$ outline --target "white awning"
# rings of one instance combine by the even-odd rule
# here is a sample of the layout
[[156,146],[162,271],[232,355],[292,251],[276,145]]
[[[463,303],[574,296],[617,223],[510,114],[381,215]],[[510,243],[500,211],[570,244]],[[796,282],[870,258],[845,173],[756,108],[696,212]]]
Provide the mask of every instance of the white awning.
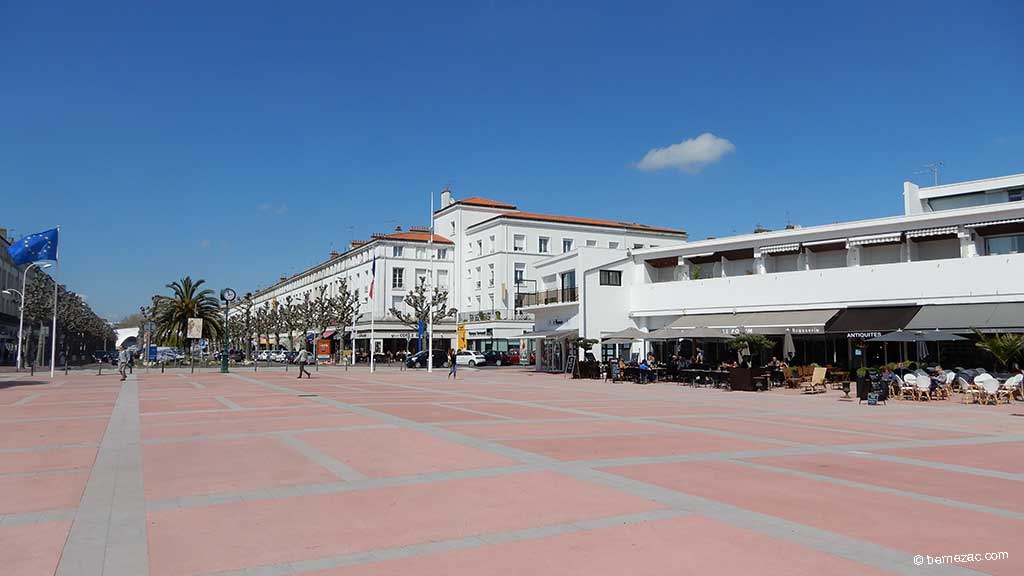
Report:
[[715,252],[708,252],[706,253],[702,253],[679,256],[684,259],[701,258],[707,257],[711,256],[715,254]]
[[788,244],[784,244],[760,247],[758,250],[761,254],[772,254],[777,253],[798,252],[801,247],[800,243],[792,243]]
[[939,227],[915,230],[906,232],[906,238],[915,238],[939,236],[954,234],[956,234],[958,230],[956,226],[942,226],[944,227]]
[[1013,218],[1009,219],[997,220],[991,221],[979,222],[966,225],[966,227],[971,228],[993,226],[997,225],[1017,223],[1024,222],[1024,218]]
[[893,233],[879,234],[855,237],[849,238],[847,242],[848,246],[856,246],[878,244],[882,244],[897,243],[901,241],[902,237],[902,232],[895,232]]
[[821,240],[802,242],[803,246],[819,246],[840,243],[845,242],[847,238],[835,238],[831,239]]
[[523,334],[519,336],[515,336],[509,339],[547,339],[545,338],[558,339],[578,334],[577,330],[562,330],[560,331],[539,331]]

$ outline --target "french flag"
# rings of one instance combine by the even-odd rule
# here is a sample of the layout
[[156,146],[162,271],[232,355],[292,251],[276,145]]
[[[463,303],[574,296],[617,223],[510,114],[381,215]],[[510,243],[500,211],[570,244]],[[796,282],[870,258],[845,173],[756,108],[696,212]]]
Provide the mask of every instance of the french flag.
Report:
[[372,261],[371,276],[371,280],[369,288],[369,298],[373,299],[376,270],[376,257],[375,255]]

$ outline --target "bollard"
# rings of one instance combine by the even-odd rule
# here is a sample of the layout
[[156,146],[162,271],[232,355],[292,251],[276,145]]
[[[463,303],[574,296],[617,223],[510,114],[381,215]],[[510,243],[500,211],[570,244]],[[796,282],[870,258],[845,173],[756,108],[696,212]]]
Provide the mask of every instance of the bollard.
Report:
[[164,372],[165,364],[165,362],[161,362],[161,374],[165,373]]
[[102,370],[103,364],[104,363],[100,362],[98,364],[98,371],[97,375],[100,376],[102,375]]

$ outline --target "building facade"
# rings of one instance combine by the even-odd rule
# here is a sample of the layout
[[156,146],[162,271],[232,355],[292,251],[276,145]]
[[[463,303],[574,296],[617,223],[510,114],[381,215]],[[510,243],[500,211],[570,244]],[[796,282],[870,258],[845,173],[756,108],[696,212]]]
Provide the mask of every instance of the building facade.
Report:
[[[1024,201],[1024,174],[934,187],[904,186],[905,214],[899,216],[750,234],[632,250],[625,259],[613,253],[604,258],[584,250],[568,257],[552,257],[534,264],[545,289],[558,288],[560,278],[569,273],[582,280],[576,302],[537,301],[523,308],[534,314],[541,341],[564,359],[568,340],[578,335],[596,339],[629,327],[650,331],[665,327],[720,329],[730,333],[757,332],[776,337],[780,357],[782,337],[788,333],[797,340],[797,363],[823,362],[853,367],[895,360],[902,350],[868,342],[871,338],[898,329],[945,329],[968,333],[975,330],[1024,332]],[[931,345],[927,345],[933,361],[943,352],[949,361],[969,357],[974,344]],[[590,350],[597,356],[621,355],[623,351],[611,345]],[[538,358],[538,368],[557,370],[561,365]],[[661,353],[675,352],[691,344],[677,341]],[[631,347],[633,354],[648,344],[639,342]]]

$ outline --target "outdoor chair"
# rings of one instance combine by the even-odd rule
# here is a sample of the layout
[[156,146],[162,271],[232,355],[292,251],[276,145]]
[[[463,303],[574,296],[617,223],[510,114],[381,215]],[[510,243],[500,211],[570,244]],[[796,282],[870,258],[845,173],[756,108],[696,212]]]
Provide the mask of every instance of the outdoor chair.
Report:
[[916,375],[917,399],[926,401],[931,399],[931,379],[926,375]]
[[825,380],[827,373],[827,369],[823,367],[815,367],[812,374],[810,381],[803,385],[803,393],[812,394],[820,392],[826,392],[826,385]]
[[889,397],[897,398],[897,399],[901,398],[900,392],[904,384],[902,379],[898,374],[893,374],[894,379],[889,382]]
[[902,376],[903,384],[900,391],[901,392],[900,397],[904,399],[912,399],[916,400],[918,395],[917,382],[917,377],[912,373],[907,373]]
[[951,397],[953,390],[953,385],[956,378],[956,374],[952,372],[945,372],[945,379],[943,383],[940,387],[941,397],[947,399]]
[[1004,388],[1008,390],[1011,396],[1020,399],[1024,399],[1024,374],[1018,374],[1008,379],[1004,384]]
[[1008,390],[1003,389],[1001,384],[993,376],[986,374],[982,374],[975,378],[975,384],[979,385],[982,389],[981,401],[985,404],[998,404],[1000,399],[1005,398],[1008,404],[1010,401],[1010,394]]

